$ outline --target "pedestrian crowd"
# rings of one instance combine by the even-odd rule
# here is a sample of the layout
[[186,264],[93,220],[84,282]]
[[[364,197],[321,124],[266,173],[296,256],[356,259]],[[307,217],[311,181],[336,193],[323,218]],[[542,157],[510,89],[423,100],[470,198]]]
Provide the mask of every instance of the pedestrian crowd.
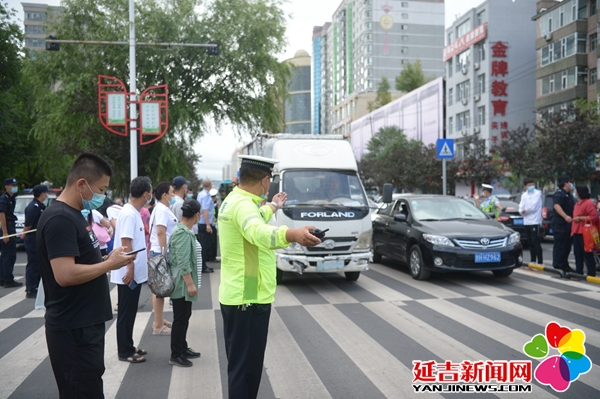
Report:
[[[154,186],[147,176],[138,176],[131,181],[128,200],[117,198],[112,202],[106,196],[113,170],[105,160],[91,153],[85,153],[78,157],[69,171],[65,188],[49,207],[45,203],[49,187],[38,185],[33,188],[33,199],[25,211],[25,226],[21,235],[24,239],[28,258],[26,270],[26,297],[35,299],[39,286],[43,286],[46,338],[50,360],[61,398],[103,398],[105,327],[116,307],[117,360],[133,364],[144,363],[150,353],[134,344],[133,333],[141,290],[152,276],[150,268],[160,256],[166,258],[173,284],[169,298],[173,312],[172,323],[163,317],[165,296],[152,294],[153,318],[152,335],[171,337],[169,365],[192,367],[191,359],[200,358],[201,354],[188,346],[187,337],[193,302],[197,302],[203,273],[213,273],[206,263],[217,259],[217,217],[223,225],[220,242],[221,262],[221,283],[219,290],[228,368],[229,398],[256,398],[260,384],[270,313],[276,286],[275,249],[287,247],[292,241],[307,246],[317,245],[321,241],[309,232],[314,226],[294,228],[272,226],[267,223],[286,200],[285,192],[276,194],[269,203],[263,204],[270,187],[272,167],[278,161],[260,157],[241,156],[240,177],[218,211],[217,193],[209,179],[204,180],[196,199],[189,189],[190,182],[181,176]],[[15,196],[18,192],[18,182],[13,178],[4,180],[5,192],[0,198],[0,251],[0,284],[5,287],[21,287],[12,274],[16,257]],[[109,279],[117,288],[117,304],[110,304]]]

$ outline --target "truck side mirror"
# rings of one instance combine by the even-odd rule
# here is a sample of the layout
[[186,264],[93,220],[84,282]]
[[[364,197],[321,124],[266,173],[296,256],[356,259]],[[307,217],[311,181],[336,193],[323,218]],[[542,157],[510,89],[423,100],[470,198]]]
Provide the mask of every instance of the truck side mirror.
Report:
[[275,195],[280,191],[279,188],[279,179],[275,180],[277,181],[272,181],[270,184],[270,185],[267,197],[267,201],[272,201],[274,195]]
[[391,203],[392,201],[393,188],[392,184],[388,183],[383,184],[383,189],[382,202],[385,203]]

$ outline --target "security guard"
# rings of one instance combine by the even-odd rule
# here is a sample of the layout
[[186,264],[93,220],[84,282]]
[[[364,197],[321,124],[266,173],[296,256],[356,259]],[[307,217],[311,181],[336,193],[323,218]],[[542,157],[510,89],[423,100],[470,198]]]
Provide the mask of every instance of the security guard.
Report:
[[17,256],[16,247],[16,237],[7,237],[16,233],[16,224],[17,218],[14,212],[16,202],[15,195],[18,191],[18,185],[15,178],[8,178],[4,180],[5,193],[0,198],[0,237],[3,237],[0,241],[0,286],[7,288],[19,287],[24,284],[14,281],[13,271]]
[[21,236],[24,240],[25,246],[27,253],[26,280],[26,298],[36,298],[41,274],[36,245],[36,234],[32,233],[26,234],[27,231],[37,229],[37,224],[42,213],[46,207],[44,203],[47,198],[49,189],[44,185],[35,185],[32,190],[34,198],[28,205],[25,210],[25,221],[23,231]]
[[482,184],[483,194],[483,199],[480,204],[480,196],[476,194],[474,197],[476,201],[477,206],[485,213],[493,213],[497,219],[499,212],[503,209],[497,197],[492,195],[493,186],[486,184]]
[[282,192],[275,195],[273,201],[259,208],[259,204],[266,198],[270,185],[272,169],[277,160],[261,157],[240,155],[241,162],[240,173],[240,185],[234,188],[222,204],[219,215],[221,263],[221,280],[219,290],[219,299],[223,318],[226,352],[228,360],[228,386],[230,399],[245,399],[256,398],[260,384],[271,309],[276,287],[276,258],[273,250],[286,247],[293,241],[305,246],[318,245],[321,241],[309,232],[310,226],[300,228],[276,227],[268,224],[275,211],[285,203],[287,196]]
[[569,265],[568,258],[572,246],[571,227],[574,205],[574,201],[572,193],[574,187],[572,181],[569,177],[563,176],[558,179],[557,183],[558,189],[553,197],[553,203],[554,213],[551,220],[551,226],[553,230],[553,267],[568,272],[574,272]]

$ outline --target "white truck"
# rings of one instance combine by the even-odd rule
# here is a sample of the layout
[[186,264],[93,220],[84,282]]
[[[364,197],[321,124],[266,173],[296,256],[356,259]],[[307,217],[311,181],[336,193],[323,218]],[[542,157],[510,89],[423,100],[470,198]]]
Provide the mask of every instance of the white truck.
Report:
[[340,135],[261,134],[255,137],[253,141],[243,148],[242,153],[246,155],[255,155],[278,159],[279,163],[274,166],[273,177],[269,194],[269,201],[279,190],[287,193],[288,198],[282,209],[278,210],[269,223],[276,225],[285,225],[289,227],[297,227],[312,225],[321,230],[329,229],[320,245],[313,247],[305,247],[293,242],[288,248],[276,250],[277,266],[277,282],[281,284],[283,272],[310,273],[321,273],[343,271],[347,279],[351,281],[357,280],[362,270],[367,270],[371,257],[372,227],[369,204],[362,184],[359,178],[355,157],[349,142]]

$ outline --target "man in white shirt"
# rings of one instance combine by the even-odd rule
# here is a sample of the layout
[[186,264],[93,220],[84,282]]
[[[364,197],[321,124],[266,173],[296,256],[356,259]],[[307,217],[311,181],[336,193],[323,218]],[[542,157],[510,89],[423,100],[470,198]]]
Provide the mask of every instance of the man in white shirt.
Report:
[[116,223],[115,242],[124,247],[125,252],[140,250],[137,254],[136,259],[120,269],[111,271],[111,282],[118,285],[118,302],[117,333],[118,355],[119,360],[134,363],[144,363],[146,351],[135,347],[133,341],[133,330],[138,307],[141,285],[148,280],[146,242],[143,222],[140,213],[141,208],[152,199],[152,186],[149,177],[141,176],[132,180],[130,187],[131,200],[121,209]]
[[179,222],[182,217],[182,212],[181,208],[186,198],[186,196],[190,182],[181,176],[178,176],[173,179],[172,184],[174,188],[175,199],[175,203],[170,206],[171,211],[176,217]]
[[519,213],[524,216],[524,224],[527,234],[527,240],[529,245],[531,261],[533,263],[543,264],[543,253],[540,240],[540,230],[542,222],[542,191],[536,190],[534,181],[531,179],[524,179],[525,192],[522,194],[519,206]]

